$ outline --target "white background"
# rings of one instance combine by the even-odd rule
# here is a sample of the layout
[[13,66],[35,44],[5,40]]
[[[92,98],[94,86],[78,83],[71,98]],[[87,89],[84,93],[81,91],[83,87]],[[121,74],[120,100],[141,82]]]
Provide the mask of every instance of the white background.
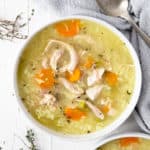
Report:
[[[31,128],[34,129],[37,135],[38,144],[41,150],[92,150],[94,145],[102,140],[100,139],[89,142],[85,142],[75,143],[68,141],[64,141],[56,137],[53,137],[42,131],[33,125],[24,115],[20,109],[17,103],[13,87],[13,74],[15,61],[20,50],[25,41],[24,40],[12,41],[14,42],[0,40],[0,146],[5,150],[18,150],[23,147],[25,150],[27,149],[18,137],[21,137],[26,143],[25,136],[26,130]],[[54,10],[48,5],[44,4],[44,0],[35,0],[34,2],[31,0],[0,0],[0,19],[14,19],[19,12],[23,12],[27,15],[33,7],[35,10],[35,14],[32,19],[30,25],[30,35],[32,34],[41,27],[45,24],[54,20],[59,17]],[[114,134],[119,132],[134,131],[140,131],[132,115],[129,120],[115,132],[109,134]],[[42,6],[38,4],[39,1],[42,5]]]

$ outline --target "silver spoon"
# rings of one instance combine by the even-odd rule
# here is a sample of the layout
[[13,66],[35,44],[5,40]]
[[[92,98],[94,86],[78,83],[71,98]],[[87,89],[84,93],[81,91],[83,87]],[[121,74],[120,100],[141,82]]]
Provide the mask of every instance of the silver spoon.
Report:
[[127,20],[134,28],[139,34],[148,46],[150,47],[150,38],[147,34],[142,31],[131,17],[128,12],[128,4],[129,4],[128,0],[97,0],[97,2],[100,7],[106,15],[108,15],[116,17],[121,17]]

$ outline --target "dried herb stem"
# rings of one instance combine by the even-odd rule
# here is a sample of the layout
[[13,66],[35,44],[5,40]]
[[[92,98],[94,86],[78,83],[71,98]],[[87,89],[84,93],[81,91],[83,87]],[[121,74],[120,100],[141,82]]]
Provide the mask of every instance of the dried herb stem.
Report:
[[19,13],[21,14],[17,15],[14,21],[8,20],[4,20],[0,19],[0,39],[3,40],[13,40],[14,38],[17,39],[26,39],[28,36],[28,34],[24,35],[21,31],[21,28],[26,27],[24,26],[29,25],[29,20],[30,22],[31,18],[34,14],[34,9],[33,9],[31,14],[27,20],[26,22],[21,23],[23,20],[22,14],[24,13]]
[[[31,129],[30,129],[26,131],[25,139],[26,138],[28,142],[28,144],[20,137],[16,135],[15,136],[30,150],[39,150],[36,142],[36,136],[33,130]],[[20,148],[20,150],[24,149],[22,148]]]

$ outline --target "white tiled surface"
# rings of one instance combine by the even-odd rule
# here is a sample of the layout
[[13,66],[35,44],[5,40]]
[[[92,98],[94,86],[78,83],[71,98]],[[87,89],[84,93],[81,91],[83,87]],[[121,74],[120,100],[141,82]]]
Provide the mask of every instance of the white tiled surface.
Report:
[[[24,115],[17,104],[16,99],[14,95],[13,82],[13,76],[14,64],[17,56],[24,41],[22,40],[17,41],[13,42],[3,41],[0,40],[0,97],[0,145],[6,150],[19,150],[19,148],[23,147],[26,149],[23,144],[18,137],[24,138],[25,132],[29,127],[35,129],[38,138],[38,142],[41,150],[92,150],[92,148],[100,139],[96,141],[86,142],[75,143],[67,141],[63,141],[59,138],[53,137],[38,129],[32,124],[28,120]],[[0,0],[0,18],[7,19],[13,19],[19,13],[24,11],[27,15],[28,10],[34,8],[35,10],[35,14],[31,22],[30,27],[30,34],[34,33],[38,28],[51,21],[58,17],[51,7],[47,5],[40,6],[35,4],[35,2],[43,1],[43,5],[45,0],[34,0],[34,2],[31,0]],[[113,133],[129,131],[139,131],[139,129],[135,122],[134,118],[132,116],[123,126]]]

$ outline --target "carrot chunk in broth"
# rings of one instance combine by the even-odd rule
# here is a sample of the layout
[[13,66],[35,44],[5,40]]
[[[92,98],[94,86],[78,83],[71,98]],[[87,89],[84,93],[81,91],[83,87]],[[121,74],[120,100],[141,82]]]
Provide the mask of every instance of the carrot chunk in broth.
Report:
[[71,108],[67,107],[65,110],[65,113],[66,117],[67,117],[73,120],[79,120],[84,117],[86,116],[85,112],[84,112],[77,108]]
[[127,137],[129,138],[124,138],[120,139],[120,143],[121,147],[126,147],[132,144],[138,144],[139,142],[139,138],[135,137]]
[[115,86],[116,85],[118,81],[118,77],[117,74],[114,73],[109,71],[106,71],[104,75],[104,77],[107,83],[111,86]]
[[55,28],[59,34],[64,36],[67,37],[71,37],[77,34],[78,34],[79,30],[80,22],[80,20],[67,20],[69,21],[65,21],[55,24]]
[[71,82],[75,82],[79,80],[81,76],[81,72],[79,68],[77,68],[72,72],[74,73],[71,73],[67,72],[66,75],[67,79]]
[[52,70],[53,69],[48,68],[50,69],[41,69],[39,73],[38,73],[34,76],[35,80],[40,87],[43,88],[51,88],[54,84],[55,80],[54,79],[54,74]]
[[104,113],[108,113],[110,109],[109,106],[105,105],[104,104],[101,108],[101,111]]

